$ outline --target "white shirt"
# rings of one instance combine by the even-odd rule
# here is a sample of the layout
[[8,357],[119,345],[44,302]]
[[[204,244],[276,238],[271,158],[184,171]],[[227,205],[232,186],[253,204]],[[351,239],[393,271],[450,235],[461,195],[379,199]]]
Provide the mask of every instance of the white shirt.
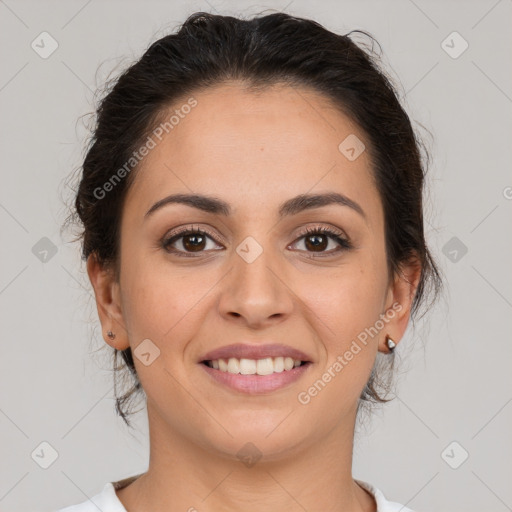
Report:
[[[123,505],[117,496],[116,489],[125,486],[120,484],[125,481],[111,482],[105,484],[102,491],[88,500],[78,504],[59,509],[55,512],[98,512],[99,509],[103,512],[127,512]],[[377,512],[413,512],[412,510],[398,503],[388,501],[380,490],[368,483],[359,480],[355,480],[358,484],[372,494],[377,504]]]

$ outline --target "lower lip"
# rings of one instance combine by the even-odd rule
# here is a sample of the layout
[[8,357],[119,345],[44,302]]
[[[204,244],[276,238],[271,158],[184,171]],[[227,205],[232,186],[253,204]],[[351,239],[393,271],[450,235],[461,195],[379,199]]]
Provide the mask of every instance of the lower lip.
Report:
[[257,375],[251,375],[233,374],[228,372],[224,372],[210,367],[200,362],[200,366],[216,381],[232,389],[248,394],[255,394],[266,393],[280,389],[298,380],[309,368],[312,363],[307,363],[289,370],[284,370],[281,372],[263,376]]

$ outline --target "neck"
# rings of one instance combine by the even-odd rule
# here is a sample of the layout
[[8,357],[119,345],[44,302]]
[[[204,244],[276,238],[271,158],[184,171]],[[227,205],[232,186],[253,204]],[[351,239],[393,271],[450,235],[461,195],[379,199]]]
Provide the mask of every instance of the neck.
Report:
[[[116,492],[128,512],[140,509],[199,512],[211,512],[221,510],[256,512],[263,510],[270,512],[311,510],[355,512],[376,512],[375,503],[373,498],[353,481],[352,474],[352,452],[355,418],[355,411],[349,424],[339,425],[311,446],[300,445],[289,450],[286,455],[280,454],[271,458],[263,456],[260,460],[243,462],[237,458],[213,452],[211,448],[202,447],[190,437],[169,430],[162,418],[148,404],[150,435],[150,459],[148,471],[124,489]],[[260,453],[245,447],[249,454]],[[246,444],[244,440],[239,442],[240,448]]]

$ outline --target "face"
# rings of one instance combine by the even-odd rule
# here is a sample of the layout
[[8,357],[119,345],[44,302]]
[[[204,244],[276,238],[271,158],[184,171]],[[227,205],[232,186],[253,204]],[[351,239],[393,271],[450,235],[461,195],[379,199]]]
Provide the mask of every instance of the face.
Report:
[[[320,443],[328,434],[352,430],[359,397],[387,333],[397,342],[406,328],[410,289],[388,277],[386,262],[383,208],[373,180],[368,150],[357,157],[340,142],[355,136],[368,147],[366,136],[354,123],[315,91],[278,85],[257,94],[244,90],[240,84],[230,83],[193,94],[197,103],[144,159],[127,194],[121,223],[120,282],[111,282],[91,263],[88,270],[96,291],[103,330],[115,330],[117,349],[131,347],[140,380],[147,396],[150,421],[170,437],[185,439],[215,454],[232,457],[250,440],[267,458],[277,458]],[[227,374],[202,363],[209,352],[233,344],[257,347],[282,344],[281,351],[299,350],[306,364],[266,376]],[[189,203],[159,201],[176,194],[199,195],[225,203],[201,209]],[[298,196],[337,194],[340,201],[291,201]],[[101,287],[111,290],[111,299],[103,301]]]

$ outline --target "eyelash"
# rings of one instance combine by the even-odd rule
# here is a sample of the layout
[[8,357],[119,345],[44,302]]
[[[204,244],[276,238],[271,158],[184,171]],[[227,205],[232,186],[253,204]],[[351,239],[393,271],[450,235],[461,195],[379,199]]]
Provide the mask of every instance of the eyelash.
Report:
[[[312,256],[307,256],[313,258],[329,256],[352,248],[351,244],[347,239],[343,237],[341,233],[333,229],[322,226],[317,227],[310,227],[300,234],[294,243],[301,239],[314,234],[326,235],[340,245],[340,248],[334,251],[316,253],[312,252]],[[216,243],[215,236],[207,230],[193,227],[182,229],[168,237],[164,237],[161,241],[161,245],[164,250],[170,254],[174,254],[180,257],[195,257],[206,251],[201,251],[194,253],[178,250],[170,250],[168,247],[176,241],[188,235],[197,234],[208,237]],[[311,251],[299,251],[302,252],[309,252]]]

